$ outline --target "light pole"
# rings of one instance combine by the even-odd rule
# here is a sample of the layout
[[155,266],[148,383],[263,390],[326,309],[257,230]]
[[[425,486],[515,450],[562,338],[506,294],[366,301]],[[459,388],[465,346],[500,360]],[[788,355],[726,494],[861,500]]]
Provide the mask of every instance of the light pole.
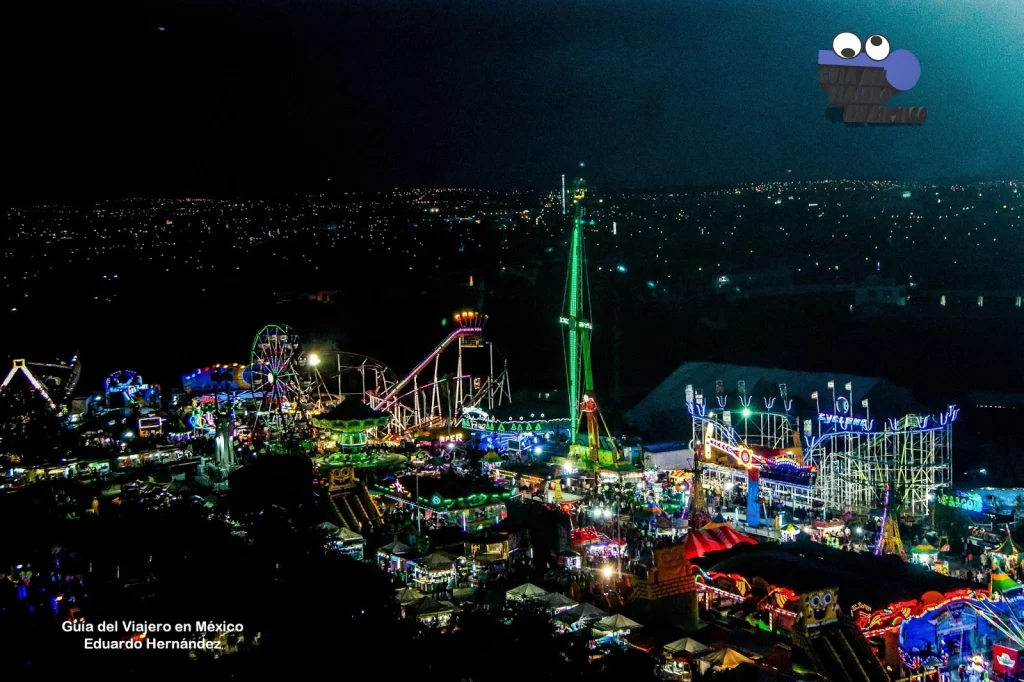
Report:
[[[618,501],[617,499],[612,502],[612,512],[615,516],[616,524],[616,540],[621,542],[621,534],[620,517],[618,507]],[[621,559],[622,545],[617,541],[616,546],[617,569],[620,580],[622,575],[621,566]]]
[[610,586],[613,575],[613,569],[611,564],[605,564],[601,569],[601,574],[605,581],[606,585]]

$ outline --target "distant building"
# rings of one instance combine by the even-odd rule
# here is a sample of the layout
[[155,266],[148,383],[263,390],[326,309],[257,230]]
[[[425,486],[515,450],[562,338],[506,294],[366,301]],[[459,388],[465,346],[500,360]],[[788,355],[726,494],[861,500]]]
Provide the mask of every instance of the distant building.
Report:
[[322,290],[314,292],[286,292],[277,295],[276,304],[282,304],[296,302],[309,302],[330,304],[334,302],[339,290]]
[[1024,393],[991,392],[989,391],[972,391],[967,393],[968,404],[973,407],[984,409],[1024,410]]
[[905,306],[907,301],[906,287],[897,285],[891,280],[869,280],[855,289],[854,308],[884,306]]

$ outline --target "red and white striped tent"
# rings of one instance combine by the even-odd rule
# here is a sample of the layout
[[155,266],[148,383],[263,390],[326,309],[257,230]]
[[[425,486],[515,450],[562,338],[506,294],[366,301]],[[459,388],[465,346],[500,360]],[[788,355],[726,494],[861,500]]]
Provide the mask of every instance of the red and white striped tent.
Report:
[[729,549],[739,544],[757,544],[756,540],[737,531],[730,525],[723,525],[714,528],[695,530],[689,532],[685,545],[685,552],[688,559],[704,557],[706,554]]

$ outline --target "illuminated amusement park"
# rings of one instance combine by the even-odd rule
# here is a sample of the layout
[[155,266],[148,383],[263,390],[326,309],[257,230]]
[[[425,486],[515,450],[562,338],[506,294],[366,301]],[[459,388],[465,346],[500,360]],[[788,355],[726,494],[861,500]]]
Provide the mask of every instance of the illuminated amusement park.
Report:
[[[392,577],[402,615],[429,629],[452,630],[475,594],[499,588],[505,601],[539,608],[565,637],[580,637],[592,656],[622,648],[649,653],[660,678],[686,681],[743,665],[767,666],[802,677],[851,682],[1015,680],[1024,675],[1024,589],[1019,550],[1010,533],[1019,494],[956,489],[953,446],[960,408],[908,412],[910,392],[883,379],[709,363],[686,363],[624,418],[638,433],[659,414],[669,414],[681,437],[656,444],[612,429],[602,408],[606,392],[595,382],[592,341],[601,328],[592,311],[585,238],[591,226],[586,183],[578,178],[561,195],[569,231],[568,268],[559,316],[544,333],[562,334],[565,374],[555,389],[512,391],[510,360],[487,334],[488,315],[467,306],[446,317],[440,339],[412,368],[395,368],[371,356],[305,345],[299,331],[281,323],[254,329],[248,355],[182,370],[180,387],[168,392],[129,368],[110,373],[100,391],[80,397],[80,359],[43,363],[15,360],[3,388],[23,381],[64,424],[113,456],[38,466],[14,463],[6,475],[11,488],[47,478],[98,478],[127,472],[128,480],[193,492],[214,508],[261,460],[288,459],[310,466],[327,543],[335,552],[377,566]],[[961,552],[937,519],[956,513],[972,520]],[[522,561],[545,566],[546,585],[508,583]],[[164,481],[145,472],[167,466],[175,475]]]

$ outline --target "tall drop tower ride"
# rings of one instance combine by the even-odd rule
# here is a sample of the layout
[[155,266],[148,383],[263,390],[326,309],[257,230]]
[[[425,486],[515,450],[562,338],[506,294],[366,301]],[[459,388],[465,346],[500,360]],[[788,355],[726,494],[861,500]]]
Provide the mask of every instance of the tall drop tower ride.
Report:
[[[572,186],[573,216],[568,272],[563,300],[563,312],[559,322],[565,329],[564,345],[565,349],[570,424],[569,455],[584,461],[583,451],[589,450],[589,461],[586,466],[596,471],[600,467],[599,454],[600,445],[599,420],[607,432],[595,394],[591,358],[591,342],[592,332],[590,291],[588,282],[584,232],[587,225],[593,223],[587,220],[584,204],[586,185],[582,178],[576,178]],[[577,442],[580,419],[583,414],[587,417],[588,447],[584,450]],[[613,462],[619,459],[614,441],[608,433]]]

